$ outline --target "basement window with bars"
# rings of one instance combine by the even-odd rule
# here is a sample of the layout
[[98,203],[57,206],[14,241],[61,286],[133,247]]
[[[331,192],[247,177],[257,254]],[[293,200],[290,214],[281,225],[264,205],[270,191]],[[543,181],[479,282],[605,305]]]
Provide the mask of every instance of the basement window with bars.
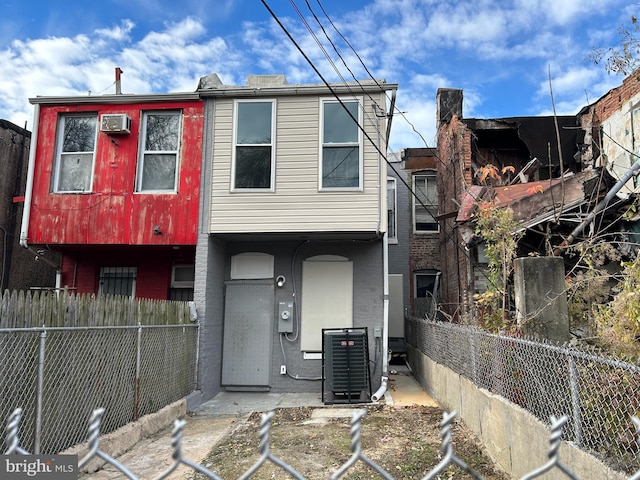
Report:
[[135,297],[136,267],[102,267],[100,271],[99,288],[99,295],[118,295]]

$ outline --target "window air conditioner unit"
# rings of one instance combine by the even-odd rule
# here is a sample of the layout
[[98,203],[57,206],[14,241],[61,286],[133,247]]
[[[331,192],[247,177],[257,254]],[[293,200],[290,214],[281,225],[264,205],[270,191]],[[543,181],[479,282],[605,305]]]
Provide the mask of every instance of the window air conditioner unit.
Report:
[[100,130],[105,133],[110,134],[129,134],[131,126],[131,118],[125,114],[102,114],[100,122]]

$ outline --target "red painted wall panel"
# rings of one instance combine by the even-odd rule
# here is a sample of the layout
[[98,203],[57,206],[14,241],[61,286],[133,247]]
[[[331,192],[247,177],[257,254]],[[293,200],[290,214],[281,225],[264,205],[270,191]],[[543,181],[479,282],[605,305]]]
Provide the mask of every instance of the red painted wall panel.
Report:
[[[199,100],[120,105],[116,104],[70,105],[62,106],[40,105],[39,134],[37,139],[31,214],[29,222],[28,240],[29,244],[70,245],[195,245],[197,237],[203,126],[203,103]],[[97,138],[92,194],[60,194],[51,192],[56,149],[56,128],[59,114],[69,112],[96,112],[98,116],[104,113],[125,113],[132,118],[131,134],[110,136],[100,131]],[[178,193],[163,194],[134,193],[142,113],[146,110],[159,110],[163,109],[182,110],[183,114]],[[154,235],[152,228],[159,224],[163,235]]]
[[136,281],[135,298],[167,299],[171,283],[171,273],[173,265],[193,265],[195,257],[195,246],[183,247],[179,250],[164,246],[152,247],[137,246],[133,247],[97,247],[81,247],[74,249],[69,249],[64,252],[61,267],[61,282],[63,287],[68,287],[70,292],[81,294],[97,294],[99,290],[99,279],[101,267],[136,267]]

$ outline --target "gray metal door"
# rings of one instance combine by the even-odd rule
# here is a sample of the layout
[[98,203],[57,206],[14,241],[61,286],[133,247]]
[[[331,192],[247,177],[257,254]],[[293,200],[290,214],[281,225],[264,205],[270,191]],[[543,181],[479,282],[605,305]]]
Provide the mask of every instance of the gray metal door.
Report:
[[243,280],[226,282],[222,370],[222,385],[229,387],[268,387],[270,382],[270,373],[274,316],[274,289],[273,280]]

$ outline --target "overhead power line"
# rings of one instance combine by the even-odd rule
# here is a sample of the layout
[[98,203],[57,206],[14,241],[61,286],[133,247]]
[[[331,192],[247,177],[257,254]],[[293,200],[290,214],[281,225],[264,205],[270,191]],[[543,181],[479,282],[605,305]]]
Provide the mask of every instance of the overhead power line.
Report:
[[[412,196],[425,210],[430,211],[400,173],[396,170],[394,166],[388,159],[385,153],[381,151],[379,147],[368,134],[349,110],[337,93],[293,37],[265,0],[261,0],[261,2],[292,43],[318,76],[354,122],[366,138],[396,175],[397,177],[408,190]],[[456,240],[453,242],[456,247],[470,262],[471,260],[470,254],[463,249]],[[384,92],[383,87],[374,79],[377,86]],[[442,163],[446,167],[446,166],[436,154],[436,159]],[[299,11],[292,0],[290,0],[296,10]],[[465,184],[463,188],[467,188]]]

